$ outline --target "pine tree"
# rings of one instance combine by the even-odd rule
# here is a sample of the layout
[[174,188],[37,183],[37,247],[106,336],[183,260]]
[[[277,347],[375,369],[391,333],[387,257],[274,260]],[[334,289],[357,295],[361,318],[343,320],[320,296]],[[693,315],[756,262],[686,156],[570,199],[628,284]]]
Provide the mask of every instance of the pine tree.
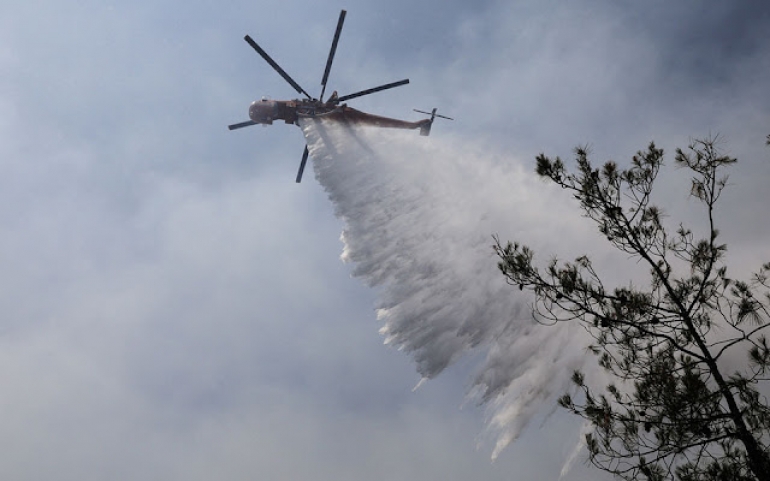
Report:
[[[534,292],[534,318],[544,322],[580,322],[594,339],[589,348],[614,381],[606,387],[589,386],[583,373],[576,371],[572,377],[576,390],[560,398],[558,404],[588,421],[593,429],[585,438],[590,462],[622,479],[737,480],[770,480],[770,407],[760,391],[770,371],[770,347],[763,332],[767,328],[770,302],[770,263],[764,264],[749,281],[730,278],[725,263],[726,245],[720,243],[714,215],[716,205],[728,181],[723,169],[737,161],[718,150],[716,139],[694,141],[687,150],[676,150],[675,163],[693,173],[690,194],[703,206],[709,230],[701,239],[681,223],[673,232],[664,226],[662,210],[651,203],[652,188],[663,164],[664,152],[653,144],[633,157],[630,168],[622,170],[611,160],[598,169],[591,165],[586,148],[576,148],[577,173],[570,173],[558,157],[553,160],[541,154],[537,159],[536,173],[573,194],[585,216],[594,222],[607,242],[650,270],[644,286],[607,287],[589,258],[584,255],[569,263],[554,259],[541,268],[534,264],[534,252],[524,244],[494,241],[500,269],[510,284]],[[728,365],[726,358],[736,352],[741,366]]]

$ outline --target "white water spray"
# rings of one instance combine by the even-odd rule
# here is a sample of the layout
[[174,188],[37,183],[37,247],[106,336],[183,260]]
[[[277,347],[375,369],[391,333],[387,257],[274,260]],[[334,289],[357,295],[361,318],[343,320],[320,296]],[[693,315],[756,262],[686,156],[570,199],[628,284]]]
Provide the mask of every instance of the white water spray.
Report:
[[571,372],[582,364],[585,341],[582,331],[569,324],[547,327],[533,323],[527,298],[507,284],[496,266],[498,260],[492,249],[492,235],[497,233],[504,239],[541,240],[550,245],[564,239],[560,232],[569,232],[569,222],[550,213],[563,211],[548,194],[553,191],[509,160],[487,151],[484,147],[438,137],[424,138],[413,132],[360,127],[322,119],[302,119],[301,125],[310,149],[316,178],[329,195],[337,216],[344,222],[342,259],[353,264],[353,275],[379,291],[377,314],[386,343],[412,354],[422,378],[432,378],[473,347],[486,350],[486,358],[474,379],[472,393],[492,407],[489,426],[497,437],[493,458],[514,439],[534,416],[552,409],[556,397],[567,389]]

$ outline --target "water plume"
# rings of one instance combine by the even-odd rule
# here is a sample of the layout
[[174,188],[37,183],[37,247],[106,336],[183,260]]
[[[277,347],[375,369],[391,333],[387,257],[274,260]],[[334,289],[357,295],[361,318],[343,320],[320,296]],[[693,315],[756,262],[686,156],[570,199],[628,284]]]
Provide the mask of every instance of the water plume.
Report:
[[328,194],[337,216],[344,222],[342,260],[352,265],[352,275],[378,291],[377,316],[386,343],[411,354],[423,379],[433,378],[470,350],[483,352],[469,395],[490,406],[488,427],[496,438],[493,457],[518,436],[532,418],[553,408],[555,396],[567,389],[571,372],[582,363],[585,343],[581,332],[570,325],[547,327],[532,322],[528,298],[505,282],[496,265],[492,235],[498,233],[502,239],[522,238],[550,244],[570,227],[569,222],[548,212],[563,211],[546,186],[509,157],[492,152],[482,144],[453,139],[434,131],[434,137],[420,137],[416,132],[370,128],[317,118],[300,120],[313,161],[315,177]]

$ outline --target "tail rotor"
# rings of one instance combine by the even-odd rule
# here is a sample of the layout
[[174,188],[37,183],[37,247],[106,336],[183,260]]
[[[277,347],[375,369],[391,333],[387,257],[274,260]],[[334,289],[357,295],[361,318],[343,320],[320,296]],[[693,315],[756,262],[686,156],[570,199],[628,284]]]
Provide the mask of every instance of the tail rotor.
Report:
[[420,135],[424,136],[428,136],[431,130],[432,124],[436,117],[445,119],[450,120],[454,120],[454,119],[443,115],[437,114],[437,108],[433,108],[431,112],[428,112],[416,109],[412,109],[416,112],[432,116],[428,119],[429,121],[425,125],[421,127],[420,131]]

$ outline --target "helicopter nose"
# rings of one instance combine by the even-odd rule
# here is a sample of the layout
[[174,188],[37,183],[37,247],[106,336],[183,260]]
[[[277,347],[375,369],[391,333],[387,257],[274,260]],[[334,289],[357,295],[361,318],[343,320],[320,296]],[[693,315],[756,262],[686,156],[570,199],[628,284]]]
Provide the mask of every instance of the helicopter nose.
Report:
[[259,102],[256,101],[252,102],[249,108],[249,116],[251,120],[256,122],[259,121],[258,118],[258,109],[257,105],[258,103]]
[[264,101],[257,101],[253,102],[249,108],[249,116],[251,120],[257,123],[266,124],[272,124],[273,115],[271,102]]

